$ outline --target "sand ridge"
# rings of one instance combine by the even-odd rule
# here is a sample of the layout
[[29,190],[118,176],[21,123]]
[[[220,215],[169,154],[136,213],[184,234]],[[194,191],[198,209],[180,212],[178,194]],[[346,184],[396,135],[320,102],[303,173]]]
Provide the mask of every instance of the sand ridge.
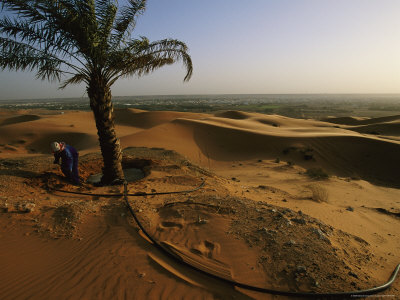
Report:
[[370,118],[350,117],[340,117],[338,118],[334,117],[330,118],[326,118],[323,120],[331,123],[347,125],[367,125],[379,123],[383,123],[395,121],[400,119],[400,115],[394,115],[396,116],[391,116],[374,118]]

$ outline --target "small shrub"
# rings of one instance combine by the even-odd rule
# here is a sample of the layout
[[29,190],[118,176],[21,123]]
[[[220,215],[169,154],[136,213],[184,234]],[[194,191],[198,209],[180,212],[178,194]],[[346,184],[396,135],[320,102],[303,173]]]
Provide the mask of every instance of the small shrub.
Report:
[[275,163],[280,163],[280,158],[278,156],[275,160]]
[[305,161],[306,160],[315,160],[314,157],[315,156],[311,153],[305,153],[303,157]]
[[312,200],[318,202],[327,202],[329,197],[328,191],[325,188],[318,184],[313,184],[306,187],[311,191],[312,195]]
[[304,160],[315,160],[313,152],[314,150],[310,147],[308,146],[303,148],[299,151],[303,156]]
[[321,168],[311,168],[307,170],[305,174],[311,178],[313,179],[320,180],[328,179],[329,177],[329,175]]
[[286,155],[290,153],[292,151],[298,150],[297,149],[297,147],[291,146],[289,147],[288,147],[283,150],[282,149],[282,153]]
[[287,165],[290,167],[292,167],[294,164],[295,163],[291,161],[287,161]]

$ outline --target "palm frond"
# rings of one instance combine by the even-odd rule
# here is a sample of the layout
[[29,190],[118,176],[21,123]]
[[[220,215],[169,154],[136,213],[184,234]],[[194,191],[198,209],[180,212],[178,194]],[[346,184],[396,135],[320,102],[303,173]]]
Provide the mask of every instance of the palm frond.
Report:
[[67,39],[63,39],[60,35],[55,35],[52,31],[47,29],[42,23],[32,23],[26,20],[12,19],[6,17],[0,20],[0,33],[19,41],[26,43],[30,45],[34,45],[38,48],[43,50],[53,55],[70,56],[74,57],[73,49],[75,45]]
[[89,79],[86,75],[82,74],[75,74],[75,75],[66,80],[60,85],[59,89],[63,89],[67,86],[71,84],[79,84],[83,82],[84,82],[88,83]]
[[1,10],[6,9],[8,9],[12,11],[18,11],[19,15],[24,18],[31,20],[31,22],[36,22],[45,21],[47,17],[40,13],[41,12],[37,9],[39,4],[38,1],[30,0],[22,1],[24,0],[2,0],[1,3]]
[[[147,39],[143,38],[140,40],[135,40],[130,43],[123,50],[117,51],[109,57],[112,61],[108,63],[108,74],[113,78],[112,82],[121,77],[135,75],[141,76],[150,72],[166,64],[170,64],[177,61],[182,61],[187,71],[183,81],[189,81],[193,72],[193,66],[191,58],[188,53],[187,45],[178,40],[170,39],[165,39],[157,42],[149,43]],[[139,69],[141,68],[145,69],[142,71]],[[151,67],[153,63],[155,67]]]
[[[40,0],[26,2],[31,2],[39,14],[45,16],[45,19],[41,21],[42,30],[46,33],[46,38],[58,42],[64,41],[62,47],[67,47],[69,53],[73,53],[81,55],[86,59],[92,54],[95,42],[94,34],[97,30],[97,26],[95,12],[95,4],[94,0],[79,1],[77,0]],[[17,11],[20,19],[21,15],[17,8],[8,4],[10,11]],[[22,15],[27,21],[31,22],[30,14]],[[4,0],[7,2],[16,2],[16,0]]]
[[166,65],[170,65],[176,62],[171,58],[163,58],[157,57],[150,55],[144,55],[146,56],[137,57],[131,61],[131,63],[125,66],[124,70],[119,70],[119,72],[115,73],[112,78],[108,80],[110,86],[115,83],[119,79],[125,77],[137,76],[140,77],[144,75],[148,74]]
[[115,33],[113,37],[114,43],[116,45],[118,45],[124,37],[130,37],[131,33],[135,27],[138,16],[144,13],[146,6],[146,0],[128,0],[128,5],[121,8],[120,13],[115,22],[114,29]]
[[63,71],[60,70],[60,66],[65,62],[57,57],[54,57],[42,51],[36,49],[28,45],[0,37],[0,68],[4,70],[6,68],[18,71],[30,70],[28,71],[38,70],[38,77],[45,78],[51,81],[60,78]]
[[7,35],[18,35],[18,38],[23,38],[23,41],[28,42],[33,45],[41,44],[45,44],[48,52],[51,48],[62,49],[70,54],[79,52],[79,43],[83,40],[75,38],[83,31],[81,24],[77,24],[79,20],[79,8],[82,12],[82,7],[75,7],[73,2],[84,3],[80,1],[59,0],[57,1],[45,0],[29,0],[25,1],[17,0],[3,0],[4,7],[11,12],[17,12],[18,16],[12,20],[7,17],[2,18],[3,33]]
[[96,8],[96,14],[98,25],[98,33],[100,41],[100,46],[104,52],[106,50],[109,48],[109,41],[112,33],[114,22],[116,18],[118,8],[116,0],[98,0]]
[[187,72],[184,78],[184,81],[189,81],[192,75],[193,71],[193,66],[191,58],[188,52],[188,48],[186,44],[178,40],[174,39],[165,39],[163,40],[157,41],[150,44],[146,48],[142,50],[142,53],[154,55],[160,58],[171,58],[175,61],[182,61],[186,68]]
[[183,81],[188,81],[192,75],[193,67],[186,44],[178,40],[166,39],[151,43],[145,36],[132,40],[131,33],[135,26],[137,17],[144,12],[146,5],[146,0],[127,0],[127,5],[121,8],[118,15],[118,0],[0,0],[1,8],[17,14],[15,18],[10,17],[6,14],[0,18],[0,68],[6,69],[37,71],[37,77],[41,79],[60,80],[62,75],[68,74],[73,76],[61,84],[61,89],[67,85],[89,80],[99,76],[111,86],[118,78],[136,75],[141,76],[149,73],[165,65],[180,61],[185,65],[187,71]]
[[76,72],[86,74],[86,71],[77,67],[66,61],[56,56],[50,54],[42,50],[37,49],[32,46],[6,38],[0,37],[0,68],[4,70],[6,68],[17,71],[26,71],[24,70],[32,71],[37,70],[37,78],[48,79],[49,81],[60,80],[62,74],[74,74],[64,69],[67,68],[71,68]]

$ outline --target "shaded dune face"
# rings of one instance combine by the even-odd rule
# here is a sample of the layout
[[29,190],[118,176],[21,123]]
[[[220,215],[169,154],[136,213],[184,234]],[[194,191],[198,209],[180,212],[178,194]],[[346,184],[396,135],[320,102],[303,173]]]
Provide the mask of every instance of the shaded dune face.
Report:
[[0,126],[4,126],[14,124],[26,122],[35,121],[40,119],[40,116],[34,115],[20,115],[22,116],[17,116],[8,118],[3,120],[0,120]]
[[323,119],[324,121],[336,124],[349,125],[367,125],[385,122],[390,122],[398,120],[400,120],[400,115],[396,115],[394,116],[383,117],[375,118],[363,118],[347,117],[331,118],[327,118]]
[[[203,140],[213,138],[200,129],[195,132],[195,137],[202,152],[215,153],[220,153],[218,159],[230,158],[232,155],[236,157],[240,156],[244,159],[255,159],[259,157],[263,159],[272,159],[279,156],[285,158],[282,152],[293,145],[300,142],[307,147],[313,150],[315,159],[322,165],[338,175],[343,176],[349,176],[356,175],[369,180],[377,182],[381,181],[396,184],[399,177],[398,168],[395,166],[400,166],[400,145],[377,140],[368,139],[360,137],[345,136],[341,137],[320,137],[296,139],[297,138],[283,138],[238,132],[225,132],[222,136],[226,138],[214,137],[214,145],[220,145],[219,148],[225,147],[229,148],[231,155],[225,155],[219,151],[209,151],[210,147],[205,145]],[[246,139],[246,142],[240,149],[235,141]],[[307,166],[307,162],[296,158],[296,164]]]
[[355,126],[349,129],[361,133],[377,135],[394,136],[400,136],[400,121],[396,120],[391,122],[383,123],[371,124],[369,125]]
[[[290,160],[303,167],[322,166],[331,172],[340,176],[353,176],[360,177],[375,183],[399,186],[398,179],[400,175],[398,169],[400,162],[400,144],[378,139],[351,134],[334,134],[330,136],[325,133],[315,134],[310,129],[306,130],[309,134],[308,136],[284,135],[265,133],[261,131],[250,131],[194,121],[188,120],[179,120],[180,124],[192,127],[194,141],[205,156],[218,161],[225,161],[259,159],[273,159],[280,157],[285,160]],[[304,159],[305,148],[312,154],[313,160],[309,161]],[[287,149],[291,149],[288,154],[284,154]]]
[[236,119],[240,120],[247,119],[250,117],[250,114],[244,112],[238,111],[228,111],[224,112],[215,114],[216,117],[227,118],[232,119]]
[[395,140],[399,140],[395,137],[400,137],[400,115],[395,115],[397,116],[392,116],[376,118],[355,118],[351,117],[333,118],[328,118],[323,120],[333,123],[344,125],[343,129],[344,128],[360,133],[364,134],[377,135],[384,137],[388,137]]

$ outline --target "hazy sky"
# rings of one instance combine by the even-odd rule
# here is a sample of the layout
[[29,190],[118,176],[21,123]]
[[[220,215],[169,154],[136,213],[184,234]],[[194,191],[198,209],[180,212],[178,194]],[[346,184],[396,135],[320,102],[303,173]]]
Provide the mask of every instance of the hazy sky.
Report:
[[[189,0],[148,0],[147,10],[139,20],[134,35],[145,35],[151,40],[174,38],[184,41],[189,47],[194,66],[194,73],[190,83],[182,83],[185,72],[181,64],[165,67],[148,76],[119,81],[112,88],[113,95],[193,94],[242,93],[400,93],[400,0],[394,0]],[[0,99],[25,98],[74,97],[86,96],[84,86],[73,86],[59,92],[57,85],[35,80],[33,74],[2,71],[0,75]]]

